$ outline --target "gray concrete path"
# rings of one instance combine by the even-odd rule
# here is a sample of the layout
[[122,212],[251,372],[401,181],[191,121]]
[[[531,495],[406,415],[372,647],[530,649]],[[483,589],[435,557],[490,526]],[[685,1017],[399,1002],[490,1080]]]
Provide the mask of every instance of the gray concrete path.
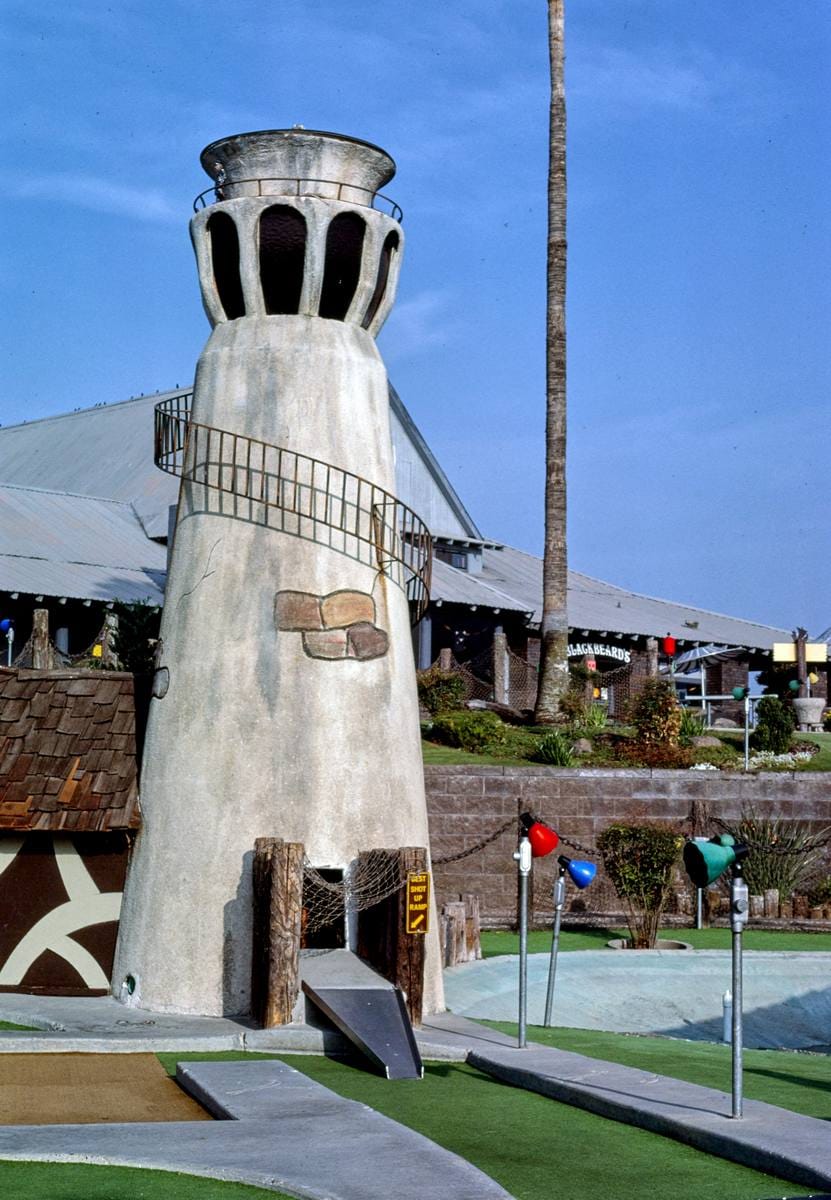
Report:
[[[559,955],[553,1024],[569,1027],[636,1033],[657,1033],[691,1039],[719,1041],[722,1034],[722,997],[731,980],[731,957],[728,951],[622,951],[601,950],[564,953]],[[753,952],[744,952],[745,1045],[758,1048],[825,1049],[831,1046],[831,953]],[[466,964],[445,972],[445,999],[452,1012],[478,1019],[517,1020],[517,957],[503,956]],[[542,1024],[548,968],[548,954],[529,955],[529,1022]]]
[[450,1013],[428,1018],[431,1036],[463,1043],[468,1050],[466,1062],[507,1083],[580,1107],[600,1115],[671,1137],[699,1149],[807,1187],[831,1188],[831,1139],[828,1122],[755,1101],[744,1101],[742,1119],[732,1119],[729,1093],[531,1043],[520,1051],[513,1039]]
[[280,1061],[225,1062],[180,1065],[177,1078],[187,1089],[221,1120],[211,1123],[183,1123],[0,1127],[0,1159],[103,1163],[176,1171],[257,1185],[311,1200],[388,1200],[392,1196],[418,1196],[422,1200],[511,1200],[510,1194],[468,1162],[362,1104],[342,1098]]

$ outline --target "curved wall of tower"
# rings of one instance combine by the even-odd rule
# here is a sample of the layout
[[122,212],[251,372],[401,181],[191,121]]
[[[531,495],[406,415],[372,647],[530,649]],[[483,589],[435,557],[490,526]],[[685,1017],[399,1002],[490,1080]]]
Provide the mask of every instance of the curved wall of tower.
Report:
[[[396,221],[366,205],[366,193],[390,176],[392,160],[372,146],[330,136],[280,131],[229,138],[206,150],[219,200],[194,218],[192,228],[204,305],[214,328],[198,363],[161,634],[159,663],[142,765],[141,794],[143,820],[125,892],[113,990],[128,1002],[160,1010],[213,1014],[245,1013],[250,1005],[253,847],[258,836],[301,842],[314,866],[346,870],[365,849],[429,846],[409,613],[403,571],[378,544],[391,545],[390,504],[377,489],[394,490],[386,372],[373,340],[393,302],[403,237]],[[443,1006],[435,922],[427,947],[425,1011]],[[299,177],[321,180],[337,169],[339,197],[296,195]],[[136,983],[131,997],[120,986],[128,974]]]

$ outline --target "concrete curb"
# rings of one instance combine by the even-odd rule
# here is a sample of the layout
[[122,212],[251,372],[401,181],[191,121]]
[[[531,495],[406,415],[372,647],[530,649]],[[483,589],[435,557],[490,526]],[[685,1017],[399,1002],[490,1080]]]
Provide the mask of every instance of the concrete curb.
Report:
[[827,1122],[756,1101],[745,1101],[742,1120],[730,1118],[731,1098],[724,1092],[542,1046],[531,1045],[524,1049],[505,1047],[472,1050],[466,1059],[471,1065],[504,1082],[574,1105],[596,1114],[680,1140],[700,1150],[808,1187],[831,1188],[831,1153]]

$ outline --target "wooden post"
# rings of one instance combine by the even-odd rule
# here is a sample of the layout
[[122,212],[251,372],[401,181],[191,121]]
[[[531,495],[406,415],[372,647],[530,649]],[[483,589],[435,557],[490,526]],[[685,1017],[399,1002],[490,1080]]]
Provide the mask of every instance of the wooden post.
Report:
[[469,893],[461,895],[465,910],[466,961],[473,961],[482,959],[480,939],[481,926],[480,921],[480,899],[478,895]]
[[806,653],[807,631],[801,627],[793,633],[795,645],[797,672],[797,677],[799,685],[798,698],[804,698],[808,696],[807,679],[807,666]]
[[439,653],[439,666],[441,670],[447,672],[452,669],[452,651],[448,648],[442,648]]
[[[406,932],[406,893],[403,885],[398,892],[358,914],[358,954],[404,993],[411,1022],[415,1027],[421,1024],[425,951],[425,934]],[[423,847],[408,847],[385,851],[392,856],[398,855],[401,878],[405,879],[409,872],[424,872],[427,868],[427,853]],[[367,853],[379,853],[372,851],[360,854],[359,861]]]
[[118,631],[119,619],[116,613],[109,611],[104,616],[104,624],[101,635],[101,666],[110,668],[118,669],[119,665],[115,649],[115,643]]
[[257,838],[255,844],[253,872],[254,910],[252,971],[252,1016],[263,1027],[268,1028],[290,1023],[299,990],[299,955],[301,932],[304,848],[301,843],[289,843],[273,838]]
[[[403,891],[399,895],[396,963],[394,981],[404,992],[411,1021],[415,1027],[421,1024],[423,997],[423,987],[426,939],[424,934],[407,934],[406,929],[406,895]],[[407,847],[400,850],[400,863],[402,876],[406,878],[409,872],[423,872],[427,870],[427,851],[421,847]]]
[[34,610],[33,615],[32,644],[32,667],[37,670],[49,670],[53,666],[51,649],[49,639],[49,614],[47,609],[39,608]]
[[508,649],[506,635],[500,630],[493,634],[493,660],[494,700],[499,704],[508,706],[510,702],[509,693],[508,664]]
[[657,678],[659,674],[658,639],[650,637],[646,639],[647,669],[647,674],[653,678]]

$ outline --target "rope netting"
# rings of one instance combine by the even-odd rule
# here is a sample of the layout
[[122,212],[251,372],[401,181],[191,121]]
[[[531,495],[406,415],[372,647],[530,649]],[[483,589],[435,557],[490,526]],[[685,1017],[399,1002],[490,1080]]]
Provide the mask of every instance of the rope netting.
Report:
[[361,854],[355,864],[338,880],[327,879],[308,859],[304,859],[303,899],[305,931],[311,933],[342,920],[346,911],[361,911],[372,907],[398,892],[406,884],[406,873],[402,869],[399,852],[386,850],[373,850]]
[[[47,639],[47,666],[41,669],[53,670],[63,668],[114,669],[116,664],[112,650],[109,646],[109,640],[112,635],[112,626],[105,622],[98,634],[84,651],[74,654],[69,654],[62,651],[51,637]],[[12,660],[12,666],[27,669],[34,668],[36,634],[32,633]]]

